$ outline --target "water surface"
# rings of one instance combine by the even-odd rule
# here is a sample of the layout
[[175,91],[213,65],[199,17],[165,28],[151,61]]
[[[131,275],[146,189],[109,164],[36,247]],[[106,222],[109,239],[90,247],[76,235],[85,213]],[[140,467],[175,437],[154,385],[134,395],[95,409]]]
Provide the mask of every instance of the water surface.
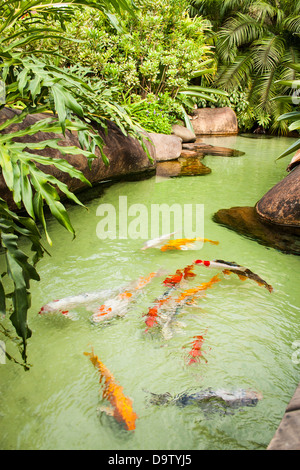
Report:
[[[141,181],[117,183],[107,188],[102,196],[87,202],[88,210],[72,206],[68,209],[77,234],[75,241],[55,220],[50,220],[49,228],[53,243],[50,256],[45,256],[38,266],[41,281],[32,283],[32,306],[29,313],[29,325],[34,333],[28,343],[28,360],[32,366],[27,373],[19,366],[10,362],[0,365],[1,389],[0,424],[1,428],[0,447],[4,449],[140,449],[172,450],[215,449],[265,449],[273,436],[299,380],[299,364],[293,358],[293,343],[300,340],[299,257],[285,254],[244,237],[213,222],[212,215],[220,209],[254,204],[275,184],[286,175],[287,158],[275,163],[276,157],[293,142],[290,138],[251,139],[240,137],[207,137],[206,143],[233,148],[246,152],[241,158],[206,156],[202,162],[213,171],[203,176],[173,178],[162,180],[154,177]],[[147,285],[123,318],[117,318],[105,324],[95,325],[90,322],[90,313],[80,308],[75,322],[58,315],[46,317],[38,314],[41,306],[52,300],[80,293],[102,290],[113,295],[118,289],[139,277],[162,268],[171,275],[197,258],[235,261],[250,268],[274,287],[273,294],[249,280],[242,282],[235,275],[223,280],[194,305],[184,308],[178,316],[171,339],[165,340],[158,334],[145,334],[144,314],[155,298],[163,293],[162,277]],[[204,204],[204,237],[221,242],[217,246],[206,243],[197,251],[165,252],[156,249],[141,251],[144,240],[136,239],[100,240],[95,233],[100,219],[96,214],[99,204],[113,204],[118,212],[119,196],[127,196],[128,206],[139,202],[149,208],[151,204]],[[176,394],[188,390],[195,391],[209,387],[230,389],[247,388],[260,391],[264,398],[258,405],[231,413],[205,412],[198,407],[154,406],[149,404],[147,391]],[[96,411],[102,404],[98,373],[83,352],[92,348],[123,387],[139,417],[135,432],[126,431],[110,417]],[[186,347],[193,335],[205,334],[204,350],[207,362],[188,367],[185,362]],[[196,285],[209,280],[217,272],[197,267],[197,277],[188,285]],[[7,353],[18,355],[15,346],[6,341]]]

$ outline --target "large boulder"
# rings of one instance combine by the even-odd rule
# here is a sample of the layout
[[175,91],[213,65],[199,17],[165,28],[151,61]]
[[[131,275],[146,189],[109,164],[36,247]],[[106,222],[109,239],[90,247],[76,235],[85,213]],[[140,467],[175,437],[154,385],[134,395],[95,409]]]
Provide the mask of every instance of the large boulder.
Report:
[[257,203],[255,207],[258,215],[262,221],[284,228],[288,228],[291,231],[296,231],[298,234],[300,230],[300,165],[297,165],[286,177],[270,189]]
[[[131,136],[125,136],[113,122],[107,121],[108,130],[107,134],[96,122],[94,128],[102,138],[104,142],[103,150],[109,161],[108,167],[103,163],[99,149],[97,147],[95,153],[97,157],[92,162],[91,169],[89,167],[87,159],[83,154],[74,155],[68,154],[63,156],[58,149],[47,148],[43,150],[36,151],[37,154],[55,158],[64,158],[77,169],[81,171],[88,180],[93,184],[106,180],[135,175],[146,172],[155,172],[156,162],[156,148],[148,134],[144,141],[147,147],[153,162],[151,162],[139,142]],[[75,146],[80,147],[77,132],[71,132],[67,130],[64,137],[62,134],[47,133],[39,132],[31,136],[27,135],[16,140],[30,143],[37,142],[48,139],[59,138],[59,145],[64,146]],[[73,193],[86,188],[86,185],[77,178],[72,178],[66,173],[59,170],[53,165],[46,166],[37,164],[45,173],[50,174],[66,184]],[[49,118],[49,113],[28,115],[21,123],[13,124],[3,130],[2,133],[14,132],[25,128],[45,118]],[[15,208],[12,202],[12,196],[5,183],[2,174],[0,174],[0,197],[6,200],[11,207]],[[20,111],[4,108],[0,112],[0,125],[20,112]]]
[[238,134],[238,125],[237,118],[235,113],[232,109],[228,107],[223,108],[201,108],[194,111],[192,120],[192,124],[195,134],[200,135],[200,134],[207,135],[223,135]]
[[155,150],[155,157],[157,162],[164,161],[173,160],[177,159],[180,155],[182,150],[182,139],[176,135],[172,135],[158,134],[150,133],[149,136],[154,146]]

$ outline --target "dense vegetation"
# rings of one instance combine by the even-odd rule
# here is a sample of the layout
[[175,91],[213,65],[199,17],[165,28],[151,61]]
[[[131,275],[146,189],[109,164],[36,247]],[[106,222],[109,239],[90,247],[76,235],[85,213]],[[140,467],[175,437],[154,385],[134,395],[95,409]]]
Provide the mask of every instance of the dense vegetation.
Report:
[[257,123],[265,129],[282,134],[286,134],[288,130],[286,122],[278,119],[281,114],[292,111],[293,105],[287,101],[273,100],[279,94],[292,92],[288,84],[283,88],[283,80],[290,81],[300,77],[295,68],[290,68],[291,64],[299,62],[300,54],[300,0],[271,0],[267,1],[255,0],[193,0],[191,11],[193,15],[203,15],[211,21],[213,28],[210,38],[211,42],[215,47],[218,69],[215,79],[215,85],[232,93],[237,98],[236,93],[240,94],[243,103],[246,97],[248,104],[243,110],[244,115],[242,124],[247,128],[251,128]]
[[[259,0],[137,0],[134,5],[130,0],[63,0],[59,2],[46,0],[0,1],[0,62],[2,74],[0,109],[6,106],[18,110],[14,117],[0,125],[0,166],[5,183],[11,191],[15,205],[23,213],[11,211],[6,202],[0,199],[0,242],[6,265],[0,278],[0,315],[10,314],[11,321],[22,342],[22,356],[26,363],[26,342],[31,333],[27,323],[27,313],[30,307],[30,280],[40,280],[35,264],[47,251],[42,241],[51,244],[45,216],[45,207],[74,236],[74,230],[66,210],[59,197],[59,190],[76,204],[82,204],[66,185],[41,170],[36,164],[50,164],[89,184],[82,174],[62,159],[56,160],[38,155],[37,150],[58,147],[57,138],[34,144],[23,139],[39,131],[59,133],[68,130],[77,130],[81,147],[60,147],[63,153],[84,154],[90,162],[99,148],[105,165],[109,163],[102,149],[103,143],[92,123],[105,127],[108,119],[114,121],[124,133],[133,135],[143,144],[141,130],[171,133],[173,123],[184,120],[187,126],[194,106],[231,106],[236,112],[241,130],[253,129],[259,125],[268,130],[284,133],[299,128],[299,104],[292,94],[299,83],[300,71],[296,64],[299,58],[300,1],[282,0],[263,1]],[[29,127],[12,133],[6,132],[10,125],[23,123],[27,115],[46,112],[48,117]],[[27,238],[31,244],[33,257],[23,253],[18,246],[19,236]],[[299,148],[298,142],[284,154]],[[0,325],[3,334],[12,334]],[[21,136],[23,144],[17,141]]]

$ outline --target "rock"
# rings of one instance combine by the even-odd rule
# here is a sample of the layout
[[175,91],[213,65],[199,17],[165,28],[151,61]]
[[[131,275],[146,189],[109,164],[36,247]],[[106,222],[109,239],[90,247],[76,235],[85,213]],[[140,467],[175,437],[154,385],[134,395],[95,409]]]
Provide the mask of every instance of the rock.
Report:
[[298,234],[290,232],[290,229],[285,230],[277,226],[275,231],[273,226],[262,221],[257,214],[255,208],[246,206],[247,207],[233,207],[229,209],[220,209],[213,217],[214,221],[226,227],[235,231],[240,234],[252,239],[264,245],[273,247],[274,248],[287,253],[300,254],[300,228]]
[[216,146],[198,142],[200,143],[186,143],[182,144],[183,151],[195,151],[199,155],[205,156],[206,155],[220,156],[229,157],[236,157],[240,156],[245,155],[245,152],[234,149],[223,147]]
[[158,162],[162,161],[175,160],[180,156],[182,148],[182,139],[179,137],[174,135],[158,134],[150,133],[149,136],[153,144],[155,149],[156,161]]
[[267,450],[300,450],[300,384],[299,384],[291,400],[286,409],[283,417],[275,434],[267,448]]
[[282,180],[270,189],[257,203],[255,208],[258,215],[263,222],[270,223],[277,227],[287,228],[291,231],[299,232],[300,228],[300,165],[298,165]]
[[196,140],[196,136],[195,133],[183,126],[177,124],[173,124],[175,125],[172,125],[172,133],[182,139],[182,142],[193,142]]
[[201,158],[197,157],[191,157],[185,158],[181,157],[176,160],[171,161],[159,162],[157,163],[156,172],[156,176],[165,178],[169,177],[190,176],[196,176],[203,175],[211,173],[211,169],[201,163]]
[[192,120],[192,124],[194,131],[196,135],[202,134],[211,135],[219,135],[238,134],[238,125],[237,118],[235,113],[232,109],[228,107],[222,108],[202,108],[194,110],[194,115]]
[[290,171],[298,165],[300,164],[300,149],[299,149],[294,156],[291,161],[287,168],[287,171]]
[[183,149],[180,155],[181,157],[186,158],[192,157],[196,157],[198,156],[198,152],[194,150],[189,150]]
[[[155,161],[155,155],[156,149],[152,142],[144,141],[147,147],[151,156],[155,163],[151,163],[146,153],[142,148],[139,142],[130,136],[126,137],[116,125],[112,122],[108,121],[108,134],[96,123],[94,127],[103,139],[105,144],[103,149],[110,163],[107,167],[103,162],[99,150],[95,151],[97,158],[92,161],[91,169],[89,169],[87,158],[81,154],[75,155],[63,155],[56,149],[47,148],[43,150],[36,151],[37,154],[55,158],[64,158],[76,168],[82,172],[89,181],[93,184],[109,179],[116,179],[146,172],[154,172],[156,164]],[[65,137],[61,134],[47,133],[39,132],[32,136],[27,135],[18,139],[19,141],[32,142],[38,142],[47,139],[60,138],[59,145],[66,146],[75,146],[80,147],[77,134],[73,132],[66,131]],[[53,175],[58,179],[66,184],[73,193],[87,187],[85,184],[76,178],[72,178],[66,173],[59,170],[53,165],[46,166],[38,164],[36,165],[47,173]],[[2,131],[2,133],[6,133],[16,131],[24,128],[44,118],[49,118],[49,114],[36,114],[32,115],[28,115],[22,123],[12,125]],[[15,209],[12,199],[11,194],[6,185],[1,174],[0,177],[0,197],[6,200],[10,206]],[[11,118],[20,111],[3,108],[0,112],[0,124]]]

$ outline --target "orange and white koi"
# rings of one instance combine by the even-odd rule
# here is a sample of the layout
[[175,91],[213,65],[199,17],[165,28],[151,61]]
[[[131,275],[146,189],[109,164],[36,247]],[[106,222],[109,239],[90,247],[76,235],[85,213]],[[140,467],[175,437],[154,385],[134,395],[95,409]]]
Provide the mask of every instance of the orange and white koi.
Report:
[[204,342],[204,338],[203,335],[198,335],[193,337],[194,341],[192,341],[191,345],[191,349],[188,353],[187,358],[187,364],[190,365],[194,364],[201,361],[202,357],[207,364],[207,362],[206,358],[203,355],[202,347]]
[[221,280],[217,274],[211,280],[193,288],[189,288],[176,297],[171,296],[160,306],[160,310],[156,312],[154,325],[157,325],[161,327],[161,332],[165,340],[166,339],[170,339],[172,336],[170,326],[175,316],[179,313],[181,309],[184,305],[193,303],[197,299],[204,295],[201,293],[209,288],[213,287],[213,285]]
[[251,279],[255,281],[259,285],[266,287],[270,294],[273,290],[273,287],[260,277],[249,269],[245,267],[241,266],[234,262],[229,262],[222,260],[215,260],[211,261],[205,260],[197,260],[193,263],[197,265],[202,265],[209,268],[215,268],[222,269],[224,275],[225,274],[236,273],[241,280]]
[[97,309],[95,313],[92,315],[91,320],[95,323],[97,323],[108,320],[116,316],[121,316],[125,315],[128,309],[128,306],[133,299],[135,298],[135,294],[151,281],[152,279],[160,274],[156,272],[152,272],[146,277],[140,277],[137,282],[130,286],[123,292],[119,294],[115,297],[111,299],[109,299]]
[[83,353],[89,357],[94,366],[97,368],[100,373],[100,384],[103,378],[104,381],[102,398],[109,401],[112,406],[111,412],[110,413],[118,422],[123,424],[126,430],[135,430],[136,426],[135,422],[138,417],[134,411],[132,405],[132,400],[123,394],[123,388],[115,381],[114,376],[92,351],[91,353],[85,352]]
[[204,242],[208,242],[215,245],[218,245],[219,243],[218,241],[214,241],[209,239],[198,237],[194,238],[188,239],[178,239],[170,240],[164,245],[160,248],[162,252],[170,250],[186,250],[190,248],[194,247],[194,243],[199,241]]
[[165,240],[170,239],[172,235],[176,234],[179,231],[177,231],[167,234],[165,234],[161,236],[151,240],[148,240],[141,249],[144,250],[155,247],[158,245],[159,245]]

